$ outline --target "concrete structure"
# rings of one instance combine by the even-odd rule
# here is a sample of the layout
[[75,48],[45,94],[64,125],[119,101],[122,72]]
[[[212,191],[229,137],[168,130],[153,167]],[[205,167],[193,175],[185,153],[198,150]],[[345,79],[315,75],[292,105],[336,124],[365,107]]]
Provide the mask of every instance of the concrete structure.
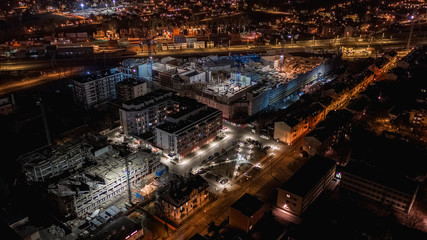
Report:
[[302,87],[317,80],[322,76],[328,74],[336,63],[336,59],[323,60],[323,63],[319,65],[312,64],[314,68],[309,69],[292,79],[286,78],[287,74],[283,72],[269,71],[268,68],[264,69],[265,66],[258,62],[249,64],[252,69],[245,72],[240,71],[231,73],[231,79],[220,84],[213,82],[202,91],[196,92],[195,98],[199,101],[206,104],[211,107],[221,110],[225,119],[233,121],[237,121],[244,120],[247,116],[252,116],[270,106],[281,103],[289,97],[298,94]]
[[[160,156],[143,152],[132,153],[127,156],[120,156],[118,151],[112,149],[100,155],[94,160],[95,164],[65,178],[49,185],[48,189],[50,201],[58,210],[63,216],[70,216],[79,217],[91,215],[95,210],[100,208],[109,201],[113,200],[123,193],[127,192],[128,188],[128,178],[130,187],[136,187],[141,180],[154,177],[156,171],[160,171],[165,167],[160,162]],[[126,173],[126,162],[128,160],[129,176]]]
[[325,189],[327,189],[335,175],[336,165],[335,161],[318,156],[312,158],[302,167],[286,182],[278,189],[277,206],[296,215],[301,215],[317,198]]
[[208,198],[208,193],[207,189],[209,185],[201,176],[197,175],[189,175],[191,176],[180,181],[172,181],[170,186],[166,187],[166,189],[160,190],[161,194],[159,196],[158,200],[161,204],[165,215],[173,220],[179,220],[184,217],[189,215],[195,209],[203,204]]
[[156,128],[156,144],[165,151],[165,153],[171,156],[179,156],[179,159],[197,149],[204,144],[214,139],[222,128],[222,112],[218,110],[199,103],[189,107],[184,111],[180,111],[175,114],[169,116],[166,123],[161,125]]
[[94,73],[84,77],[76,78],[72,81],[73,89],[74,101],[78,104],[82,106],[86,109],[91,108],[116,98],[116,91],[115,84],[121,81],[126,78],[126,75],[113,69]]
[[206,83],[209,79],[210,73],[194,70],[190,70],[179,74],[180,77],[186,82],[191,84],[198,83]]
[[92,147],[86,143],[80,140],[71,141],[53,148],[46,148],[20,156],[17,161],[22,165],[22,169],[27,181],[32,182],[41,182],[60,175],[61,174],[70,169],[78,169],[82,167],[85,160],[89,157]]
[[409,180],[402,176],[385,172],[365,165],[357,162],[350,162],[344,169],[342,173],[342,177],[340,185],[341,189],[355,193],[374,201],[379,202],[396,210],[407,213],[410,212],[416,197],[418,190],[418,184]]
[[282,64],[283,62],[283,55],[282,57],[278,56],[262,56],[261,58],[261,62],[265,65],[269,66],[271,69],[275,69],[279,68],[281,62]]
[[141,79],[129,78],[117,83],[116,84],[116,92],[117,98],[120,102],[124,102],[144,95],[147,94],[147,82]]
[[265,209],[264,203],[254,196],[245,193],[241,198],[231,205],[229,209],[229,224],[232,226],[242,230],[248,233],[258,221],[263,217]]

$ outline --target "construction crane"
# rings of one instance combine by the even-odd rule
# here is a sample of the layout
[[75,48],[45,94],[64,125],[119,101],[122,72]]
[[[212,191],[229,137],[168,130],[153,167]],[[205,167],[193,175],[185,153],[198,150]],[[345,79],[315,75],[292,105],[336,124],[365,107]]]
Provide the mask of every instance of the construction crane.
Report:
[[149,61],[150,72],[152,72],[152,53],[151,48],[152,42],[152,38],[148,37],[146,37],[148,38],[144,41],[140,43],[141,50],[143,51],[143,47],[146,43],[147,46]]
[[47,141],[47,145],[50,146],[52,145],[51,138],[48,125],[46,113],[43,102],[41,97],[39,97],[36,102],[37,105],[40,106],[41,110],[41,112],[43,120],[45,131]]

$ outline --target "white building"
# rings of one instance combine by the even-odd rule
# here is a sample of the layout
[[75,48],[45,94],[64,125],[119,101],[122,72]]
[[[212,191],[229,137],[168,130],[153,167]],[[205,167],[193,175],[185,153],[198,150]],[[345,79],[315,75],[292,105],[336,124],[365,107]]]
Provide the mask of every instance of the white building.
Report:
[[127,75],[117,71],[118,70],[105,70],[107,71],[98,72],[82,77],[74,79],[72,83],[73,89],[74,101],[78,104],[82,106],[86,109],[88,109],[116,98],[116,93],[115,84],[121,81],[127,77]]
[[209,79],[210,73],[211,72],[205,72],[194,70],[190,70],[179,74],[180,77],[186,82],[191,84],[196,83],[205,83],[210,80],[208,79],[207,78],[207,74]]
[[117,83],[116,84],[116,94],[117,98],[120,102],[124,102],[144,95],[147,94],[147,82],[141,79],[129,78]]
[[172,102],[170,97],[174,96],[172,92],[162,90],[158,90],[140,97],[130,100],[122,104],[122,106],[119,110],[120,119],[121,125],[123,128],[124,132],[127,136],[132,135],[138,136],[152,129],[159,124],[164,123],[169,110],[174,108],[173,100]]
[[368,199],[379,202],[396,210],[408,213],[410,212],[416,197],[418,190],[418,184],[409,180],[402,176],[387,173],[356,162],[350,162],[345,168],[343,172],[340,187],[345,190],[356,193]]
[[165,151],[168,155],[182,157],[192,152],[208,142],[214,139],[222,128],[222,112],[216,109],[208,107],[203,104],[199,103],[194,106],[186,108],[189,111],[181,111],[169,117],[167,122],[161,125],[156,128],[156,144]]
[[324,190],[329,188],[335,175],[336,165],[335,161],[323,157],[317,156],[309,160],[304,166],[303,166],[286,182],[278,189],[277,206],[296,215],[301,215],[318,197]]

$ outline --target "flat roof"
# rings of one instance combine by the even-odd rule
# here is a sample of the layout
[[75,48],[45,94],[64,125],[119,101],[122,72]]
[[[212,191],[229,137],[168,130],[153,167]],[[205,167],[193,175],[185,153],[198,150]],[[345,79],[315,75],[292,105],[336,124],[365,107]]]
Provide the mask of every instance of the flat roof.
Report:
[[287,191],[298,195],[304,197],[325,175],[328,171],[336,165],[335,161],[324,157],[316,156],[310,159],[309,159],[307,163],[298,170],[288,181],[283,184],[280,188]]
[[418,185],[417,183],[412,181],[408,179],[403,176],[397,174],[393,174],[373,167],[368,166],[362,163],[354,161],[352,161],[345,167],[343,172],[354,175],[359,177],[376,183],[398,191],[406,194],[413,195],[417,189]]
[[82,76],[74,78],[74,79],[76,82],[85,83],[93,81],[104,77],[110,76],[121,73],[115,70],[109,69],[107,70],[100,71],[90,74],[91,75]]
[[[173,92],[168,91],[160,89],[155,91],[139,97],[129,100],[123,103],[123,108],[127,109],[128,107],[133,108],[129,106],[131,105],[135,105],[136,106],[150,100],[156,100],[156,98],[158,98],[162,96],[170,94],[171,97],[173,94]],[[149,103],[147,106],[150,105]],[[142,107],[145,108],[145,107],[146,106]]]
[[[116,230],[116,234],[112,235],[113,236],[109,239],[120,240],[125,239],[126,237],[130,235],[135,231],[139,231],[142,227],[125,216],[122,216],[106,225],[105,227],[91,238],[93,240],[105,240],[107,235],[113,232],[113,230]],[[124,226],[124,230],[122,230],[123,225]]]
[[256,197],[247,193],[245,193],[242,197],[232,204],[231,207],[235,209],[240,211],[243,214],[249,217],[250,217],[264,205],[265,204]]
[[118,85],[126,85],[135,86],[145,83],[145,80],[141,79],[132,78],[129,78],[125,79],[115,84]]
[[169,133],[173,133],[178,131],[184,128],[192,126],[192,124],[197,122],[199,120],[212,114],[217,112],[218,113],[222,116],[222,112],[219,110],[213,108],[207,107],[207,109],[200,112],[194,115],[189,117],[187,120],[181,121],[177,123],[171,122],[167,122],[156,127],[159,129]]

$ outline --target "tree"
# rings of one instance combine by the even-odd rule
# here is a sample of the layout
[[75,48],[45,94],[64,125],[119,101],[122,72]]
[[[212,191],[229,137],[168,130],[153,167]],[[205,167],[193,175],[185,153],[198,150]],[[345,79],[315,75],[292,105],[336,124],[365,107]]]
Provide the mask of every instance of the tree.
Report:
[[409,227],[410,228],[421,230],[425,227],[424,226],[423,218],[417,213],[412,212],[407,215],[404,220],[405,225]]

